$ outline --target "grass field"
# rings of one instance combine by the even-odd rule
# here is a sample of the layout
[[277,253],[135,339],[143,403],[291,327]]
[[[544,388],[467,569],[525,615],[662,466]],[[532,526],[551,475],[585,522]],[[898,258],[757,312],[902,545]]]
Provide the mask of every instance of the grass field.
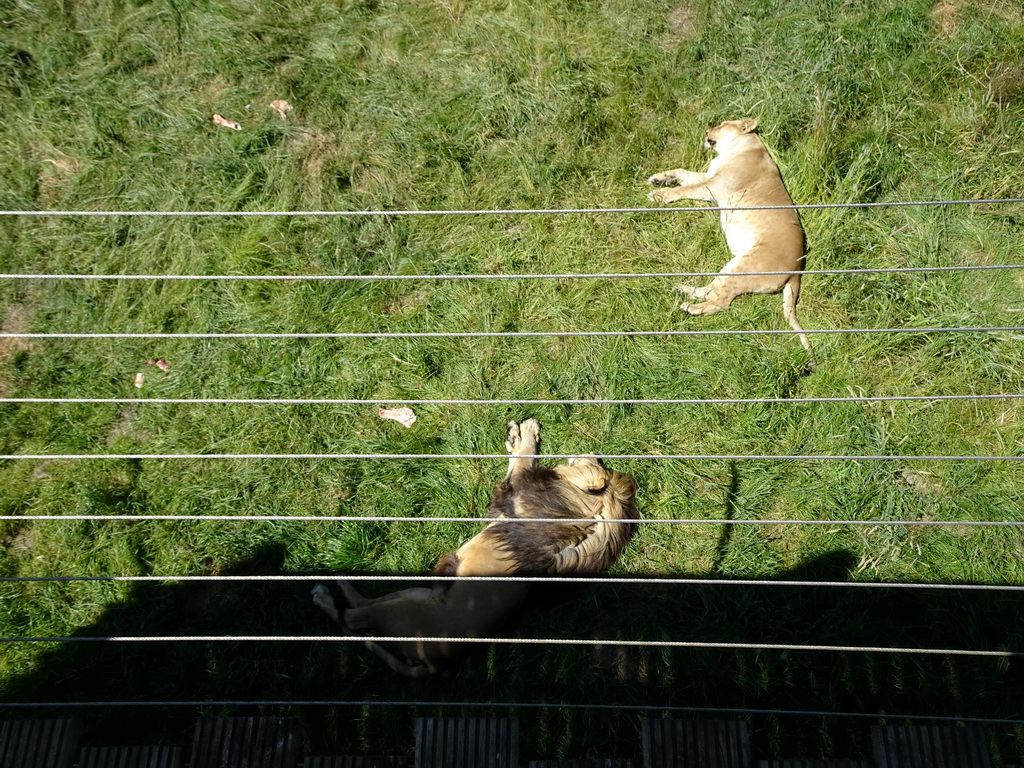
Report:
[[[704,168],[703,131],[721,119],[755,116],[797,204],[1016,198],[1024,187],[1024,10],[1012,0],[703,0],[328,2],[0,0],[0,208],[6,211],[309,211],[647,207],[648,175],[670,167]],[[645,519],[836,520],[836,525],[644,525],[614,574],[1024,586],[1024,538],[1019,527],[899,526],[892,521],[1024,522],[1024,482],[1019,461],[773,460],[771,455],[1021,456],[1024,412],[1018,399],[892,402],[605,405],[420,405],[412,429],[379,419],[375,405],[220,405],[146,403],[150,398],[531,399],[800,398],[1021,393],[1024,272],[1008,270],[806,276],[799,312],[807,329],[1011,328],[997,331],[814,334],[819,368],[804,376],[805,353],[792,335],[322,339],[0,339],[0,398],[131,398],[130,404],[0,403],[0,454],[500,453],[507,420],[538,417],[547,453],[745,455],[761,459],[636,459],[611,462],[636,477]],[[68,645],[3,643],[0,664],[3,701],[358,700],[604,703],[623,709],[524,712],[524,757],[628,754],[638,740],[635,705],[834,711],[1018,719],[1024,708],[1020,659],[765,650],[495,646],[435,681],[397,681],[361,646],[309,643]],[[421,574],[479,527],[476,523],[245,521],[253,515],[480,516],[504,462],[484,459],[412,460],[0,460],[0,515],[52,515],[53,521],[0,520],[0,576]],[[564,274],[714,271],[728,258],[714,212],[433,217],[0,217],[1,271],[20,274],[345,275]],[[324,281],[0,280],[2,333],[431,332],[435,331],[786,330],[778,296],[745,297],[713,318],[682,315],[670,279]],[[1022,593],[818,587],[594,585],[563,595],[510,629],[515,636],[1024,650]],[[334,630],[307,599],[311,583],[0,583],[0,635],[8,638],[156,634],[328,634]],[[1022,263],[1021,204],[805,210],[810,269],[994,266]],[[852,756],[867,751],[863,723],[840,718],[752,717],[758,755]],[[302,710],[311,745],[386,753],[420,707]],[[95,731],[176,739],[195,711],[92,710]],[[994,728],[993,744],[1020,763],[1024,731]],[[124,521],[126,515],[239,515],[232,521]],[[295,105],[284,121],[266,105],[278,98]],[[240,132],[213,125],[214,112],[242,124]],[[59,520],[62,515],[105,515],[111,520]]]

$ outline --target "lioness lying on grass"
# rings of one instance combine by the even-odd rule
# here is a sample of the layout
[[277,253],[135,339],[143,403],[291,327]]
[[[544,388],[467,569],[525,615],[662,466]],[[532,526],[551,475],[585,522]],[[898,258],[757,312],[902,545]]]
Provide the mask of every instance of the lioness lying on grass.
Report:
[[[676,290],[699,302],[682,304],[681,309],[692,315],[712,314],[727,308],[736,297],[749,293],[782,293],[785,318],[798,335],[810,358],[807,366],[812,369],[815,362],[810,342],[795,313],[800,287],[800,274],[805,262],[805,240],[798,213],[793,208],[763,209],[756,206],[789,206],[793,204],[778,169],[755,130],[758,121],[751,119],[724,122],[707,132],[704,145],[717,153],[704,174],[677,168],[650,176],[649,183],[663,187],[650,193],[651,199],[667,204],[683,199],[705,200],[726,207],[750,207],[755,209],[723,210],[720,216],[721,227],[733,257],[720,271],[724,273],[702,287],[679,285]],[[782,274],[743,275],[739,273],[776,271]]]

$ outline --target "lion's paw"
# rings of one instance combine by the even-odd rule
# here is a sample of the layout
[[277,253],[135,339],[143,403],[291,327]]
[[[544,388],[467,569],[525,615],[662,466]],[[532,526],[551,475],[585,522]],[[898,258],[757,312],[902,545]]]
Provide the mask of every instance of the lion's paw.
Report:
[[512,454],[520,442],[521,438],[520,427],[516,422],[510,421],[508,424],[505,439],[505,445],[507,453]]

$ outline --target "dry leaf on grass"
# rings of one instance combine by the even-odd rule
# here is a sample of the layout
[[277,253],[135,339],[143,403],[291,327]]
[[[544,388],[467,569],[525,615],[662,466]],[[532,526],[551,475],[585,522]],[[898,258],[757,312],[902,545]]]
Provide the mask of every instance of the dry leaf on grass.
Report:
[[277,112],[282,119],[286,119],[286,113],[294,108],[292,106],[287,100],[279,99],[272,102],[269,106]]
[[215,124],[236,130],[241,130],[241,125],[237,122],[225,119],[225,118],[218,114],[213,114],[213,121]]
[[409,429],[416,420],[416,417],[412,409],[405,407],[392,409],[384,408],[379,408],[379,415],[381,418],[395,420],[403,426]]

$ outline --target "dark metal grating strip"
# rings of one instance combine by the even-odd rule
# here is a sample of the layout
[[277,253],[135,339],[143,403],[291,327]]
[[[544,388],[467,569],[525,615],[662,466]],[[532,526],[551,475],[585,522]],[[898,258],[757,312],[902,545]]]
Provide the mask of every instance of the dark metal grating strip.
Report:
[[585,758],[581,759],[553,760],[538,760],[529,762],[529,768],[634,768],[633,760],[622,758]]
[[79,756],[78,768],[182,768],[181,750],[173,746],[131,746],[129,747],[91,747],[82,749]]
[[419,718],[416,722],[415,768],[516,768],[518,764],[518,721],[504,718]]
[[202,718],[197,725],[190,764],[190,768],[293,768],[299,763],[295,721],[289,718],[261,717],[252,718],[238,717]]
[[407,768],[407,763],[403,758],[396,756],[388,756],[371,755],[367,756],[325,756],[307,757],[302,764],[302,768]]
[[0,722],[0,768],[71,768],[81,729],[80,721],[71,719],[59,720],[17,720]]
[[658,719],[642,721],[642,737],[645,768],[726,768],[749,768],[751,763],[746,721]]
[[878,768],[992,768],[992,763],[983,729],[972,727],[942,726],[874,726],[871,732],[874,755]]

